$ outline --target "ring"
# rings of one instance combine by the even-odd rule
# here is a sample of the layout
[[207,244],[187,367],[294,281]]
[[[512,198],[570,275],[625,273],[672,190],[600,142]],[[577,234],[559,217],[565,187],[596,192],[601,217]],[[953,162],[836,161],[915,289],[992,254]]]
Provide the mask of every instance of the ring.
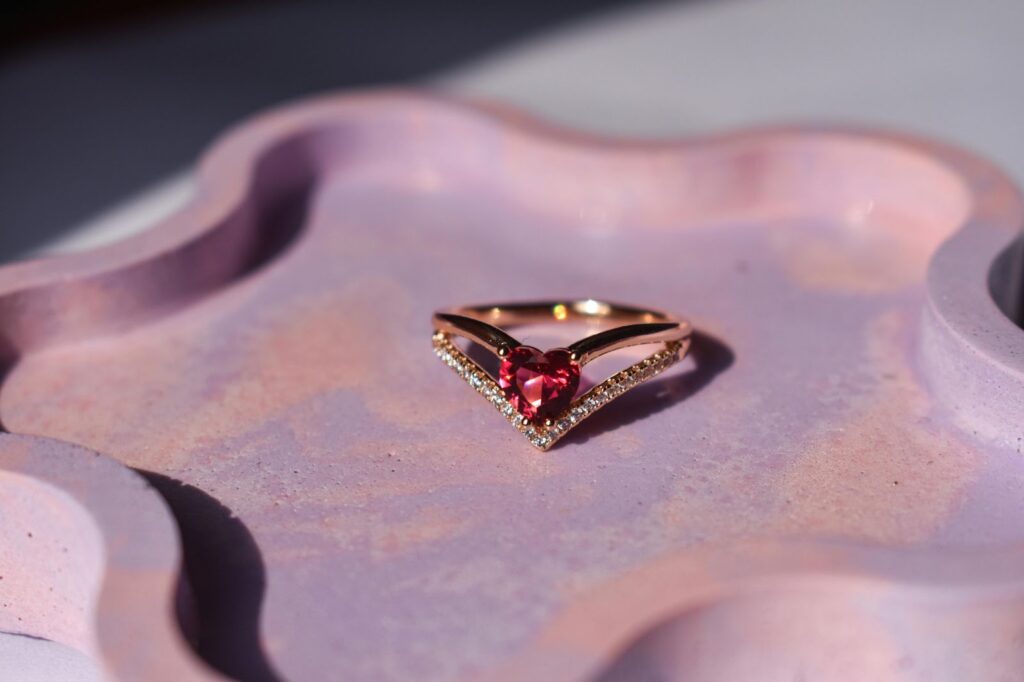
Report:
[[[662,372],[685,356],[690,346],[692,327],[686,319],[659,311],[588,299],[582,300],[495,304],[459,307],[435,312],[433,316],[435,353],[473,388],[490,402],[537,448],[547,450],[570,430],[613,399]],[[527,324],[583,320],[615,324],[565,347],[546,351],[521,343],[502,328]],[[620,371],[578,396],[582,367],[596,358],[616,350],[632,346],[658,343],[664,346],[644,359]],[[496,380],[452,341],[455,336],[462,337],[493,353],[501,361]]]

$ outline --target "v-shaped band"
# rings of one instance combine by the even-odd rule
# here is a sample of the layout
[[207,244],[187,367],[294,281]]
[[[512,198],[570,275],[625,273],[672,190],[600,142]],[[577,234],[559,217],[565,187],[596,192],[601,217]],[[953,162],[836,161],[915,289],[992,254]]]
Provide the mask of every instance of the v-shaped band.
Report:
[[[583,300],[498,304],[462,307],[434,312],[433,321],[435,329],[434,344],[436,353],[479,393],[483,395],[538,448],[546,450],[578,423],[618,395],[656,375],[685,356],[693,329],[687,320],[663,312],[587,299]],[[566,347],[542,354],[536,349],[522,344],[499,325],[510,326],[581,319],[616,325],[586,337]],[[581,366],[602,355],[627,346],[663,343],[664,348],[602,382],[579,397],[574,396]],[[502,368],[497,382],[452,342],[451,336],[461,336],[483,347],[502,359]]]

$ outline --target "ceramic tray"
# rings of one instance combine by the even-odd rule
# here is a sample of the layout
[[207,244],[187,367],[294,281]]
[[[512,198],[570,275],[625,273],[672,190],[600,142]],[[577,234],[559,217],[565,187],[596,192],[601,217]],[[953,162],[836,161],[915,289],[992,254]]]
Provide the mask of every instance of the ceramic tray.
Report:
[[[1024,668],[1024,332],[1012,320],[1020,318],[1022,202],[1004,175],[968,153],[916,139],[839,129],[774,129],[675,143],[625,143],[554,131],[511,114],[416,94],[382,93],[313,100],[257,117],[221,139],[201,164],[198,195],[189,207],[147,233],[96,252],[0,267],[2,354],[0,469],[0,643],[29,642],[67,653],[68,665],[116,680],[571,680],[1012,679]],[[434,308],[462,303],[559,297],[600,297],[687,313],[699,331],[690,357],[674,370],[618,399],[545,454],[534,449],[432,354],[429,319]],[[3,679],[15,679],[26,657],[0,659]]]

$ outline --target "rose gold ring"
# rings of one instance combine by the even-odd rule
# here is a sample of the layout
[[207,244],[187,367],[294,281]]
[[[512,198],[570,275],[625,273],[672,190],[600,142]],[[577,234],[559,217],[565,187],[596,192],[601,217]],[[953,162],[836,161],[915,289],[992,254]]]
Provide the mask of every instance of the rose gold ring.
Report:
[[[692,327],[686,319],[658,311],[587,299],[580,300],[479,305],[436,311],[433,316],[435,353],[473,388],[490,402],[536,447],[546,450],[579,423],[615,398],[660,373],[684,357],[690,346]],[[581,320],[615,325],[588,336],[566,347],[543,351],[521,343],[502,328],[528,324]],[[582,366],[596,358],[621,348],[656,343],[664,346],[644,359],[622,370],[578,396]],[[454,336],[463,337],[489,351],[501,360],[496,380],[452,341]]]

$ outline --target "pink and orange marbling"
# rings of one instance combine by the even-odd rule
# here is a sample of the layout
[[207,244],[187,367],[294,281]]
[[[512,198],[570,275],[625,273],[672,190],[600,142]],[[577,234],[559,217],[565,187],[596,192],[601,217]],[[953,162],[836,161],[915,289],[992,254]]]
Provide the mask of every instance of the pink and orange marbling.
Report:
[[[258,624],[261,679],[738,680],[962,680],[1015,679],[1024,667],[1024,458],[1024,332],[997,308],[988,287],[989,268],[1024,225],[1020,196],[999,171],[959,150],[910,138],[834,129],[775,129],[676,143],[633,143],[585,138],[430,96],[382,93],[319,99],[265,114],[228,134],[203,161],[195,203],[146,234],[93,253],[0,267],[0,321],[9,369],[0,392],[0,419],[11,434],[0,441],[0,487],[24,490],[1,536],[7,546],[54,487],[81,498],[60,521],[31,521],[94,549],[61,595],[74,610],[27,607],[28,596],[59,580],[43,554],[3,554],[1,566],[20,582],[1,584],[0,623],[81,649],[103,663],[112,679],[189,679],[216,675],[195,657],[178,632],[169,590],[181,562],[171,517],[156,494],[115,462],[188,485],[220,504],[251,534],[264,575]],[[432,357],[428,322],[433,309],[467,301],[597,296],[685,312],[702,332],[682,367],[617,401],[546,455],[535,451]],[[135,546],[154,563],[148,586],[135,573]],[[140,622],[160,631],[123,646]]]

